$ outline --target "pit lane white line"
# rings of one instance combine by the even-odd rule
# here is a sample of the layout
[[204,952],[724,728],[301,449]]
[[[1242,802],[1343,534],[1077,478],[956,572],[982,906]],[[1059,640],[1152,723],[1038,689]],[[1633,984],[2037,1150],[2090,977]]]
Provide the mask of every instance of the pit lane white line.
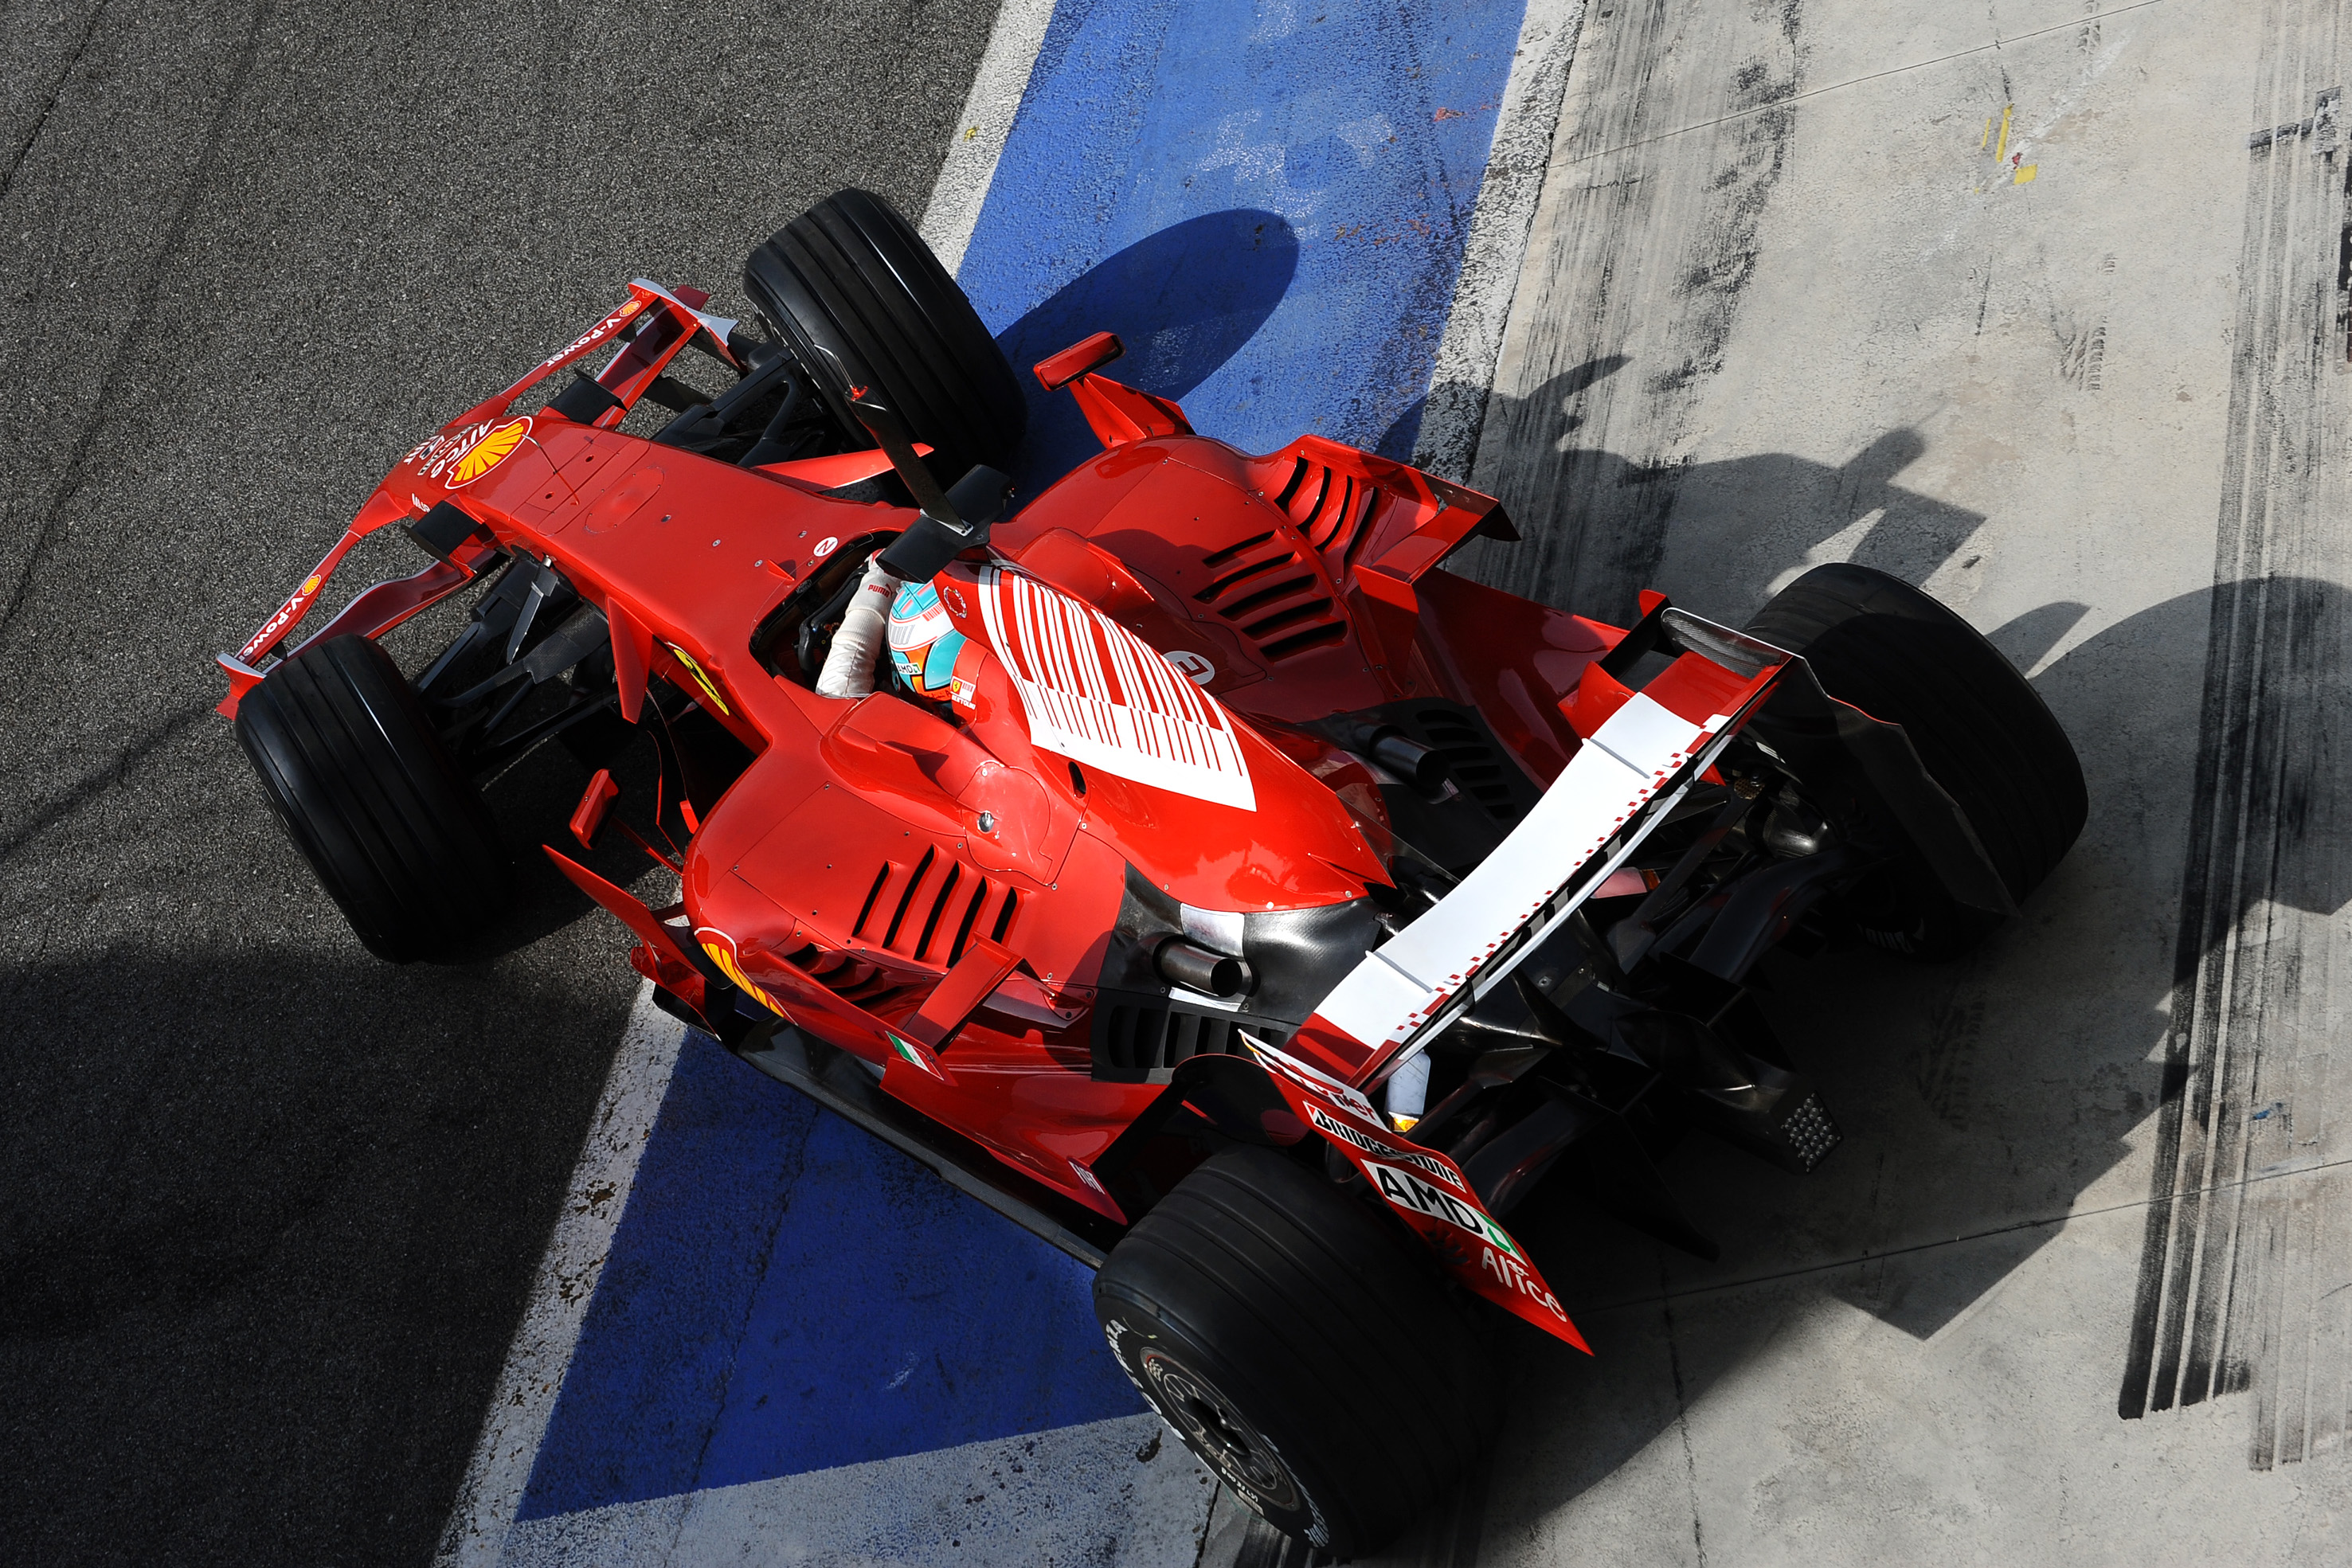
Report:
[[999,14],[919,230],[951,275],[958,271],[978,220],[1053,14],[1055,0],[1005,0]]
[[1083,1562],[1107,1568],[1158,1568],[1196,1562],[1209,1526],[1214,1479],[1152,1415],[1137,1415],[889,1458],[530,1520],[514,1528],[506,1543],[506,1568],[599,1568],[609,1564],[786,1563],[1026,1568],[1034,1564]]
[[1587,0],[1528,0],[1444,335],[1436,355],[1413,457],[1415,466],[1468,483],[1487,402],[1543,185]]
[[435,1561],[436,1568],[473,1568],[499,1562],[646,1145],[672,1075],[686,1028],[654,1006],[650,983],[641,986],[554,1229]]

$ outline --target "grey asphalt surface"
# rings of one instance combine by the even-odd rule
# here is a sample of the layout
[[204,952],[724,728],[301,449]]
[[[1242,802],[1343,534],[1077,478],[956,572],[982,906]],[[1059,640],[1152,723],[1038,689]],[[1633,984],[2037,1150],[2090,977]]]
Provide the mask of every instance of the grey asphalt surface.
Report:
[[[635,274],[705,285],[735,314],[742,253],[804,205],[843,184],[866,184],[919,215],[994,15],[987,3],[654,5],[240,5],[190,4],[0,5],[0,231],[10,256],[0,309],[0,1560],[28,1563],[398,1563],[427,1560],[465,1465],[635,988],[620,934],[530,856],[522,904],[468,962],[394,970],[361,949],[268,817],[217,702],[214,651],[236,646],[308,568],[397,454],[609,308]],[[501,779],[491,795],[520,848],[559,831],[581,772],[559,754]],[[352,586],[415,569],[404,544],[372,540],[348,569]]]

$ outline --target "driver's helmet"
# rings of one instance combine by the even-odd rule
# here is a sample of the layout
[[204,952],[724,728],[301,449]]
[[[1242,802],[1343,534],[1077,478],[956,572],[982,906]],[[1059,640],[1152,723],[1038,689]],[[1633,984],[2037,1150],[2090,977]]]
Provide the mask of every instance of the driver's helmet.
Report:
[[947,701],[952,695],[954,667],[966,639],[953,625],[932,581],[903,583],[895,596],[888,618],[887,636],[891,657],[904,686],[914,695],[932,701]]

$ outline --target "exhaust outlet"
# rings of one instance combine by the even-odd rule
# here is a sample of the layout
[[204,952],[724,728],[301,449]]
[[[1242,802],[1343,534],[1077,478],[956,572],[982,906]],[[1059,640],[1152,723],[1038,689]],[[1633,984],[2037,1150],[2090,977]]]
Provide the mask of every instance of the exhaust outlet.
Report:
[[1160,946],[1154,955],[1155,968],[1163,979],[1208,995],[1234,998],[1244,996],[1254,987],[1255,977],[1249,964],[1243,959],[1213,952],[1181,937],[1171,937]]
[[1449,779],[1449,769],[1441,755],[1392,726],[1378,729],[1364,737],[1363,749],[1371,760],[1426,798],[1435,798],[1443,792]]

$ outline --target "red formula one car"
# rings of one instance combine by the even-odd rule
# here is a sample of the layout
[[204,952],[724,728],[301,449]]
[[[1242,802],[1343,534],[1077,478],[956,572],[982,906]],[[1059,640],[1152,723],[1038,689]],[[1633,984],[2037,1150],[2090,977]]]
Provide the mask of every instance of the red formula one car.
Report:
[[[237,731],[283,823],[369,947],[392,960],[434,955],[496,912],[511,871],[475,781],[555,737],[596,769],[569,829],[624,831],[678,873],[678,902],[655,910],[550,846],[556,865],[635,935],[631,958],[664,1005],[1096,1267],[1099,1317],[1120,1364],[1198,1455],[1275,1525],[1340,1555],[1377,1546],[1450,1486],[1492,1433],[1501,1383],[1476,1298],[1581,1347],[1558,1297],[1503,1222],[1538,1187],[1583,1194],[1644,1230],[1709,1257],[1713,1245],[1660,1182],[1654,1161],[1693,1128],[1805,1172],[1839,1141],[1824,1096],[1767,1026],[1748,988],[1763,955],[1858,939],[1931,958],[1975,943],[2049,873],[2084,822],[2085,791],[2068,740],[2021,677],[1960,620],[1902,582],[1853,566],[1812,570],[1735,631],[1646,596],[1630,630],[1543,608],[1444,569],[1466,538],[1516,537],[1493,498],[1311,435],[1262,457],[1195,433],[1177,405],[1106,377],[1119,344],[1102,333],[1035,367],[1078,402],[1104,451],[1007,517],[1003,463],[1026,423],[1021,386],[962,295],[902,217],[855,191],[826,201],[752,253],[744,277],[766,333],[711,315],[701,291],[643,283],[591,329],[404,456],[318,569],[224,667]],[[368,589],[299,644],[291,636],[355,541],[395,525],[433,558],[420,572]],[[470,615],[414,679],[375,641],[437,601],[471,591]],[[611,809],[631,743],[658,751],[640,794]]]

